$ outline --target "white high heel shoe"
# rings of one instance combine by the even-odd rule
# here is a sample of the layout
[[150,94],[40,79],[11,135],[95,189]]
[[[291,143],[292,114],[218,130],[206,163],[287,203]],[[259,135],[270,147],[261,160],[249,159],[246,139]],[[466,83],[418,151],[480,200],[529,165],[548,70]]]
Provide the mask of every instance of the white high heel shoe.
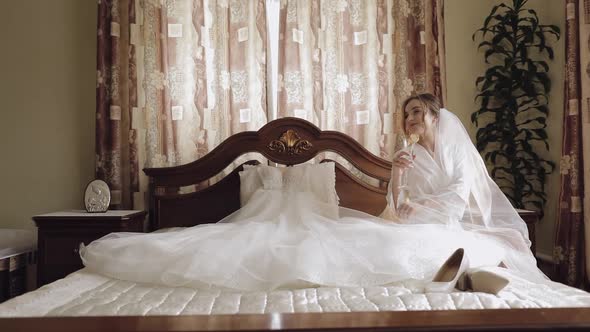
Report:
[[468,268],[468,259],[464,252],[464,248],[459,248],[446,260],[435,275],[431,283],[427,284],[424,291],[429,292],[447,293],[452,291],[461,277],[465,274],[464,273]]
[[509,284],[509,280],[499,274],[481,269],[472,269],[465,272],[465,277],[461,278],[456,287],[461,290],[469,290],[475,292],[482,292],[496,295],[499,292]]

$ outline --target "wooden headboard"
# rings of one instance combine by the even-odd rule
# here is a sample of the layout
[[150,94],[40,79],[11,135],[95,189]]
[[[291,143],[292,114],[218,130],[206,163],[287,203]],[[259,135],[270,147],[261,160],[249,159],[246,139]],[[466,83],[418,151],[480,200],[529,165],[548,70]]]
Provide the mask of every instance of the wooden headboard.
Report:
[[[242,164],[216,183],[194,192],[183,194],[178,194],[178,188],[202,183],[215,176],[227,167],[239,157],[250,152],[258,152],[271,162],[290,166],[306,162],[323,152],[331,151],[341,156],[361,172],[374,179],[378,185],[373,185],[361,180],[344,166],[336,162],[336,189],[340,199],[341,206],[363,211],[377,216],[386,206],[386,188],[390,177],[391,163],[372,154],[351,137],[337,131],[323,131],[308,121],[297,118],[283,118],[270,122],[257,131],[241,132],[228,138],[205,156],[191,163],[174,167],[143,169],[149,178],[149,207],[150,231],[166,227],[187,226],[216,222],[240,208],[240,199],[239,190],[240,184],[238,172],[242,170]],[[245,163],[257,163],[257,161],[248,161]]]

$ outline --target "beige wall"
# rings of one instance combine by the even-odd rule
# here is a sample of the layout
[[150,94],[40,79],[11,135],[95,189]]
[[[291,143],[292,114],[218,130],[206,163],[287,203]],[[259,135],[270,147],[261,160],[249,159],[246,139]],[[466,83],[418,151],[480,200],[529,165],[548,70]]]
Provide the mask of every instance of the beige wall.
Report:
[[[476,94],[475,81],[478,76],[483,74],[486,68],[483,58],[483,52],[477,52],[477,42],[472,41],[472,34],[482,25],[485,18],[495,4],[502,2],[495,0],[445,0],[445,35],[446,39],[448,108],[460,117],[470,133],[474,138],[476,127],[470,123],[470,114],[479,108],[473,100]],[[550,95],[550,114],[548,120],[548,130],[550,151],[539,153],[558,165],[561,151],[561,135],[563,100],[564,47],[564,37],[553,43],[556,58],[550,63],[550,76],[552,80],[552,89]],[[553,248],[553,236],[559,192],[559,172],[557,168],[547,181],[547,188],[548,200],[545,217],[537,226],[537,240],[538,252],[551,256]],[[563,0],[530,0],[526,6],[536,10],[542,24],[553,24],[559,26],[563,33],[565,23],[564,4]],[[512,1],[503,1],[508,4]]]
[[94,176],[94,135],[96,31],[96,0],[19,0],[15,1],[3,1],[0,11],[0,132],[1,153],[0,172],[0,228],[33,228],[31,215],[62,209],[81,208],[84,187]]

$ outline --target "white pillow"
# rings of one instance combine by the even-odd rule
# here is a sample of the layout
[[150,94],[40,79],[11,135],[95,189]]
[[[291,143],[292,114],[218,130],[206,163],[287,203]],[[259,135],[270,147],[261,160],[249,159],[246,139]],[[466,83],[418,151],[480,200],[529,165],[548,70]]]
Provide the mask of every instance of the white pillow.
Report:
[[257,167],[257,171],[264,188],[268,190],[284,190],[283,183],[283,174],[280,168],[276,167],[266,166]]
[[291,190],[309,192],[313,198],[318,204],[313,207],[315,213],[322,215],[331,219],[339,219],[339,209],[338,205],[339,201],[335,188],[335,165],[331,161],[330,163],[314,164],[307,164],[286,168],[283,174],[284,190],[288,191]]
[[307,167],[308,171],[306,172],[310,183],[310,189],[319,199],[329,204],[339,205],[339,198],[337,194],[335,186],[336,185],[335,162],[324,162],[326,163],[314,164],[305,164],[304,167]]
[[[278,168],[266,165],[244,165],[244,170],[239,172],[240,178],[240,200],[241,206],[244,206],[249,200],[254,192],[262,187],[265,182],[270,189],[270,183],[274,184],[272,189],[280,189],[276,187],[280,179],[274,179],[277,175],[276,169],[279,169],[282,173],[283,190],[293,190],[295,185],[297,190],[310,191],[318,200],[328,204],[338,206],[339,200],[335,187],[335,164],[332,162],[317,164],[303,164],[290,167],[282,167]],[[288,182],[294,182],[289,185]],[[273,179],[267,178],[272,177]]]

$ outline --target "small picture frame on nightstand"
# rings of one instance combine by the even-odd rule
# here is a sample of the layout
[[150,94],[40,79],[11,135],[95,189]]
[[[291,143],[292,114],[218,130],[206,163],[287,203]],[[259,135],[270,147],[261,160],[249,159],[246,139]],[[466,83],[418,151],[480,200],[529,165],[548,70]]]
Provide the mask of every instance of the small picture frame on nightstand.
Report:
[[102,213],[107,212],[111,199],[110,189],[107,183],[99,179],[97,179],[90,182],[87,186],[85,190],[84,200],[84,204],[87,212],[92,213]]

